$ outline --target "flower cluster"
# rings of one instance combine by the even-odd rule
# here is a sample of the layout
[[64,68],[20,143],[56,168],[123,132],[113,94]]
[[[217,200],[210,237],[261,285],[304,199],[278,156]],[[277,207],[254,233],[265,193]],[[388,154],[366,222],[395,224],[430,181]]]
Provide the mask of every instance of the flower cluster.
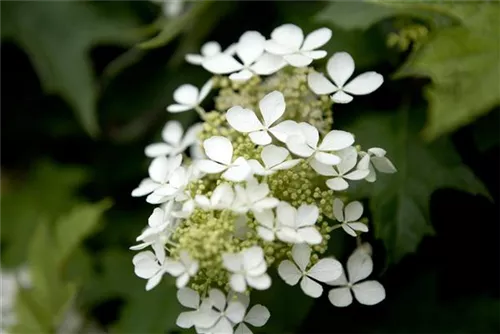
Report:
[[[354,60],[345,52],[335,53],[327,62],[328,79],[309,66],[313,61],[327,56],[326,51],[319,49],[331,39],[331,30],[323,27],[305,36],[300,28],[289,23],[274,29],[269,40],[256,31],[245,32],[236,43],[223,50],[217,42],[206,43],[199,54],[188,54],[186,60],[215,74],[201,89],[186,83],[174,91],[174,104],[166,108],[173,113],[196,110],[203,122],[194,125],[185,132],[177,121],[168,121],[162,133],[163,142],[150,144],[144,152],[152,159],[148,175],[133,192],[132,196],[146,196],[146,202],[157,205],[132,250],[141,250],[133,259],[136,275],[147,280],[146,290],[154,288],[166,273],[176,278],[179,302],[190,310],[178,315],[177,324],[184,329],[194,327],[199,333],[242,333],[250,333],[249,326],[263,326],[271,315],[263,305],[255,305],[247,312],[250,291],[270,289],[273,281],[267,271],[274,267],[287,285],[299,284],[304,293],[314,298],[322,296],[323,284],[338,286],[327,295],[334,306],[346,306],[352,302],[351,291],[360,303],[370,305],[380,302],[385,296],[384,288],[376,281],[360,282],[372,272],[371,252],[367,245],[360,246],[349,259],[346,274],[338,260],[326,253],[331,232],[340,228],[349,236],[358,237],[368,230],[362,204],[356,201],[344,204],[347,198],[345,191],[355,181],[375,182],[378,173],[394,173],[396,169],[381,148],[371,148],[365,151],[355,144],[355,136],[347,131],[331,130],[333,122],[332,103],[349,103],[355,95],[370,94],[383,83],[382,75],[374,72],[363,73],[348,82],[354,71]],[[202,106],[212,90],[218,90],[213,110],[208,113]]]

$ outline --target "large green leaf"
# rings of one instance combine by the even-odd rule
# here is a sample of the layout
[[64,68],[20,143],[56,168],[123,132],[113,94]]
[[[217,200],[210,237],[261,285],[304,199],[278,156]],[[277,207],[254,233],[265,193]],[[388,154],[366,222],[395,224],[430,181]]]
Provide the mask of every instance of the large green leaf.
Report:
[[434,190],[441,188],[452,188],[476,194],[489,196],[485,187],[476,177],[469,168],[462,163],[451,142],[447,139],[443,138],[427,146],[418,136],[422,122],[420,118],[421,111],[403,109],[396,113],[364,113],[347,129],[356,134],[357,141],[365,148],[376,146],[386,149],[390,158],[394,163],[398,171],[391,175],[379,175],[378,179],[364,195],[369,194],[375,236],[383,241],[387,249],[390,262],[397,262],[406,254],[414,252],[424,236],[433,234],[433,229],[429,219],[429,207],[430,197]]
[[97,88],[95,83],[90,55],[91,48],[100,43],[110,43],[120,45],[131,45],[139,39],[137,18],[133,12],[126,10],[128,5],[124,3],[118,3],[113,5],[79,1],[53,1],[49,2],[7,2],[2,5],[2,38],[11,39],[24,49],[30,58],[41,80],[42,85],[47,92],[61,95],[73,109],[85,130],[92,135],[98,135],[98,124],[96,114]]

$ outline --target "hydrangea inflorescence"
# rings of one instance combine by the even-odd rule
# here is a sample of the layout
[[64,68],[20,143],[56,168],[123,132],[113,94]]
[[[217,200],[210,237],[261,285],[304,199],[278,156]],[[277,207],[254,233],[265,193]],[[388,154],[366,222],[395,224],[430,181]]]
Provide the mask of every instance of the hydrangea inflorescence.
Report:
[[[345,191],[353,181],[375,182],[377,172],[394,173],[396,169],[380,147],[363,151],[356,145],[353,134],[333,128],[332,103],[350,103],[355,95],[363,95],[375,91],[383,82],[382,76],[374,72],[363,73],[348,82],[354,71],[354,60],[345,52],[337,52],[326,62],[329,79],[309,66],[313,60],[326,57],[327,53],[319,49],[331,39],[331,31],[326,28],[317,29],[305,37],[301,29],[289,23],[274,29],[269,40],[256,31],[245,32],[237,42],[222,52],[218,43],[210,42],[202,48],[202,55],[188,55],[187,60],[215,74],[201,89],[189,84],[181,85],[174,93],[175,103],[166,109],[171,112],[197,112],[203,121],[184,131],[178,122],[169,120],[162,133],[163,142],[151,144],[146,149],[146,155],[153,158],[149,170],[149,176],[132,192],[133,196],[147,196],[146,202],[157,205],[149,219],[147,227],[137,239],[139,244],[131,248],[140,251],[133,259],[136,275],[147,280],[146,290],[154,288],[166,273],[176,278],[179,303],[192,310],[180,314],[176,323],[183,328],[194,328],[200,333],[246,333],[251,332],[248,326],[263,326],[271,315],[263,305],[256,305],[247,312],[250,290],[266,290],[273,284],[268,270],[276,267],[280,277],[290,286],[299,283],[304,293],[316,299],[323,293],[323,283],[342,287],[330,290],[329,297],[334,306],[346,306],[352,302],[351,289],[359,303],[370,305],[380,302],[386,296],[383,287],[376,281],[358,282],[366,278],[372,271],[371,252],[368,244],[357,247],[347,264],[347,274],[336,259],[326,254],[330,234],[342,230],[355,238],[368,231],[361,202],[345,203]],[[207,113],[201,105],[212,90],[218,90],[213,110]],[[190,147],[189,157],[183,152]]]

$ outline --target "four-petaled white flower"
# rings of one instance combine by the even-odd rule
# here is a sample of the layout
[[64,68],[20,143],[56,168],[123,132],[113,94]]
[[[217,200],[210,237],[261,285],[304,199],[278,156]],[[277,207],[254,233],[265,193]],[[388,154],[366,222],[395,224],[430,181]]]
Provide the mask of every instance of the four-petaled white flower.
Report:
[[233,162],[233,147],[230,141],[226,137],[218,136],[213,136],[203,142],[205,153],[209,159],[201,159],[196,161],[197,168],[201,171],[208,174],[221,173],[223,172],[222,177],[227,180],[237,182],[245,180],[251,174],[251,168],[243,157],[238,157]]
[[187,251],[182,250],[179,254],[179,261],[177,261],[170,259],[165,260],[164,270],[174,277],[177,277],[176,284],[177,288],[182,288],[186,286],[189,281],[190,277],[192,277],[197,273],[199,266],[198,261],[192,259]]
[[362,217],[363,211],[363,206],[359,201],[355,201],[351,202],[344,207],[344,203],[339,198],[335,198],[333,205],[333,211],[335,219],[340,223],[343,230],[348,234],[354,237],[358,236],[357,235],[356,231],[361,232],[368,232],[368,226],[363,223],[357,220]]
[[309,65],[315,59],[324,58],[327,54],[327,52],[323,50],[315,50],[328,42],[333,34],[329,28],[321,28],[314,31],[307,35],[305,39],[301,28],[292,24],[285,24],[275,28],[271,34],[271,39],[266,42],[265,48],[269,53],[282,56],[287,63],[296,67],[303,67]]
[[381,86],[383,82],[383,76],[373,71],[362,73],[346,84],[347,80],[352,76],[355,68],[354,61],[348,53],[344,52],[337,52],[329,60],[327,64],[327,72],[333,81],[333,83],[328,80],[323,74],[313,72],[308,75],[308,83],[311,90],[318,95],[330,94],[334,93],[330,98],[337,103],[348,103],[352,101],[353,97],[348,94],[357,95],[363,95],[370,94]]
[[187,111],[198,108],[203,100],[207,97],[211,90],[213,85],[213,80],[211,79],[204,84],[200,90],[193,85],[189,84],[184,84],[179,87],[174,91],[173,98],[177,104],[172,104],[167,107],[167,111],[174,113],[178,113]]
[[341,191],[346,189],[350,186],[346,180],[359,180],[363,179],[368,175],[369,171],[367,168],[356,167],[358,155],[357,149],[351,146],[336,152],[336,155],[342,160],[337,165],[331,166],[314,161],[310,163],[311,166],[318,174],[326,176],[334,176],[334,177],[326,181],[326,185],[331,189],[337,191]]
[[256,229],[258,234],[263,240],[270,241],[274,241],[278,236],[277,234],[281,227],[280,223],[275,218],[273,210],[269,209],[268,210],[264,210],[260,212],[255,212],[254,215],[256,220],[259,224]]
[[232,296],[228,296],[227,299],[221,291],[217,289],[211,289],[209,293],[208,301],[201,306],[195,324],[199,333],[210,333],[233,334],[233,324],[241,323],[244,319],[246,308],[242,303],[236,300],[232,300]]
[[[219,43],[211,41],[204,44],[201,48],[201,54],[187,54],[184,59],[189,63],[196,65],[201,65],[205,61],[221,53],[221,47]],[[234,44],[230,46],[223,52],[230,55],[234,54],[236,45]]]
[[185,151],[190,146],[196,143],[198,134],[202,128],[202,124],[200,123],[195,124],[190,127],[183,136],[184,132],[181,124],[177,121],[168,121],[162,131],[162,138],[164,142],[155,143],[148,145],[145,149],[146,156],[154,158],[162,155],[169,156],[175,156]]
[[290,169],[299,163],[302,159],[295,159],[287,160],[290,154],[286,148],[280,147],[271,144],[264,147],[261,153],[261,159],[264,165],[264,166],[258,161],[253,159],[248,161],[249,164],[252,168],[254,174],[260,175],[264,176],[273,174],[278,171]]
[[145,251],[137,253],[134,257],[132,261],[134,266],[134,271],[137,276],[148,280],[146,286],[146,290],[148,291],[152,289],[158,285],[162,277],[165,272],[165,254],[158,256],[154,254],[150,251]]
[[192,311],[187,311],[180,313],[177,318],[176,323],[179,327],[187,329],[193,327],[195,324],[199,315],[199,311],[201,306],[201,302],[199,294],[195,291],[189,288],[182,288],[177,291],[177,298],[181,305],[187,308],[192,309]]
[[278,91],[273,91],[262,98],[259,103],[259,108],[262,114],[263,122],[257,117],[254,111],[238,106],[231,107],[226,114],[226,118],[229,124],[236,130],[243,133],[248,133],[251,141],[258,145],[266,145],[271,143],[272,139],[269,133],[273,134],[279,141],[285,142],[289,134],[296,130],[297,123],[291,120],[287,120],[273,126],[278,119],[283,116],[286,107],[284,97],[282,93]]
[[313,245],[321,243],[322,237],[315,226],[314,227],[319,215],[319,210],[317,206],[303,204],[297,209],[290,205],[289,203],[283,201],[277,206],[276,213],[279,226],[276,234],[280,240],[291,243],[305,243]]
[[268,197],[270,190],[267,183],[260,183],[253,177],[248,179],[245,187],[236,184],[235,188],[236,196],[232,206],[233,211],[240,213],[244,213],[251,211],[254,213],[267,209],[273,208],[277,206],[279,202],[278,198]]
[[286,260],[282,261],[278,268],[278,273],[285,282],[290,285],[296,285],[300,279],[301,280],[300,284],[304,293],[313,298],[318,298],[323,293],[323,288],[317,281],[325,283],[333,281],[341,276],[343,270],[341,263],[332,258],[325,258],[320,260],[314,265],[310,269],[306,269],[310,262],[310,258],[311,250],[309,246],[305,244],[295,244],[292,249],[292,257],[294,261]]
[[247,289],[247,285],[258,290],[265,290],[269,288],[271,284],[271,279],[267,273],[267,266],[262,248],[257,246],[254,246],[235,254],[228,253],[222,254],[223,264],[224,266],[231,274],[229,282],[232,289],[237,292],[243,292]]
[[177,156],[169,158],[162,156],[153,159],[148,169],[149,174],[149,178],[143,180],[137,188],[132,191],[132,197],[139,197],[154,193],[160,189],[167,186],[171,178],[173,172],[181,165],[182,161],[182,155],[177,155]]
[[[242,321],[235,330],[235,334],[252,334],[252,331],[248,328],[247,323],[255,327],[261,327],[265,325],[269,319],[270,315],[269,311],[264,305],[256,304],[247,312]],[[243,294],[237,294],[237,301],[241,303],[244,306],[245,312],[248,308],[250,300],[248,296]]]
[[234,81],[245,81],[249,79],[254,75],[269,75],[279,70],[286,64],[281,57],[267,53],[266,54],[264,49],[265,39],[258,31],[246,31],[240,38],[235,48],[235,53],[241,61],[237,61],[231,54],[225,53],[220,53],[206,59],[202,62],[202,66],[207,70],[216,74],[226,74],[233,73],[228,77]]
[[317,128],[307,123],[303,122],[296,125],[299,131],[288,137],[286,143],[289,150],[296,155],[303,157],[312,157],[319,162],[328,165],[334,165],[340,163],[341,159],[337,154],[331,153],[332,152],[341,150],[353,144],[354,142],[354,136],[349,132],[337,130],[333,130],[326,134],[319,145],[319,133]]
[[381,148],[373,147],[375,148],[371,148],[366,152],[358,152],[361,158],[358,164],[358,169],[368,169],[369,171],[368,175],[365,178],[366,181],[371,182],[376,182],[376,174],[375,169],[383,173],[394,173],[397,171],[395,167],[392,163],[386,156],[386,151]]
[[181,166],[176,169],[171,173],[168,184],[156,190],[146,198],[146,202],[153,204],[159,204],[172,199],[179,201],[184,201],[186,196],[185,189],[191,180],[191,176],[192,168],[188,168]]
[[328,295],[329,300],[334,306],[343,307],[350,305],[353,299],[351,291],[359,303],[366,305],[374,305],[385,299],[385,289],[379,282],[371,280],[358,283],[362,280],[366,278],[372,273],[373,267],[373,262],[369,253],[366,248],[368,246],[362,245],[354,251],[347,261],[347,268],[348,280],[344,273],[337,279],[331,282],[326,283],[334,286],[342,286],[339,288],[335,288],[330,291]]
[[195,200],[196,204],[201,208],[205,210],[221,210],[231,208],[234,198],[234,193],[233,189],[231,185],[227,183],[222,183],[214,189],[211,197],[209,198],[205,195],[196,195]]

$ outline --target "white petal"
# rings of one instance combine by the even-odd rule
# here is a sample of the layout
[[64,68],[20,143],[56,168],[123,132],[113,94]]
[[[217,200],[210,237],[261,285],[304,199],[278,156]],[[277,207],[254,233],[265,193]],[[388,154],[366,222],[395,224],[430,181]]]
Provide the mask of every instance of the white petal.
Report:
[[272,74],[276,72],[288,64],[284,61],[283,57],[268,53],[264,53],[256,62],[256,63],[251,66],[250,69],[257,74],[262,75],[268,75]]
[[292,53],[298,51],[288,46],[284,45],[283,45],[276,41],[271,39],[272,40],[267,40],[265,43],[265,50],[269,53],[274,55],[281,56]]
[[252,169],[253,173],[257,175],[269,175],[273,173],[272,171],[269,171],[264,168],[261,164],[261,163],[256,160],[252,159],[253,160],[249,160],[248,163]]
[[321,163],[327,165],[336,165],[340,163],[341,161],[340,157],[334,154],[322,152],[316,152],[314,156],[315,160],[316,160]]
[[365,95],[371,93],[377,89],[382,85],[383,81],[383,76],[375,72],[365,72],[352,80],[344,87],[344,91],[356,95]]
[[258,276],[247,276],[247,281],[249,285],[250,286],[258,290],[264,290],[268,289],[271,285],[271,279],[269,275],[265,274]]
[[375,156],[379,157],[383,157],[385,156],[387,152],[384,149],[376,147],[375,147],[368,149],[368,153],[370,153],[374,155]]
[[369,169],[370,165],[370,155],[365,152],[361,151],[357,153],[358,154],[360,158],[359,162],[357,164],[357,168],[360,169]]
[[232,274],[230,278],[230,282],[231,289],[232,289],[236,292],[245,292],[246,288],[247,288],[245,278],[242,274]]
[[264,124],[269,127],[275,122],[284,114],[285,110],[285,102],[284,97],[282,93],[278,91],[273,91],[262,98],[259,102],[259,107],[264,120]]
[[148,157],[154,158],[159,156],[166,155],[173,151],[173,147],[165,143],[155,143],[148,145],[145,149],[145,155]]
[[225,170],[226,170],[227,167],[211,160],[202,159],[196,161],[196,167],[201,171],[205,173],[211,174],[220,173]]
[[355,222],[351,223],[347,223],[347,225],[351,228],[356,231],[364,232],[368,232],[368,227],[366,224],[359,222]]
[[262,146],[270,144],[272,141],[272,139],[267,132],[268,131],[262,130],[261,131],[257,131],[253,132],[250,133],[249,136],[253,143],[257,144],[255,145],[260,145]]
[[250,71],[251,70],[246,69],[241,70],[241,71],[233,73],[230,76],[229,74],[229,79],[233,81],[245,82],[246,81],[253,77],[254,74]]
[[159,272],[148,280],[145,289],[146,291],[150,291],[151,290],[159,284],[162,278],[163,274],[161,271]]
[[215,74],[226,74],[234,72],[239,71],[245,67],[234,59],[230,54],[221,53],[203,61],[202,66],[207,70]]
[[384,173],[394,173],[397,171],[395,167],[389,159],[384,157],[378,157],[376,156],[371,158],[371,161],[376,169],[381,172]]
[[337,176],[338,174],[332,166],[324,164],[315,159],[312,159],[309,163],[312,168],[320,175],[329,176]]
[[185,329],[190,328],[194,325],[194,321],[197,314],[197,311],[186,311],[188,312],[183,312],[179,314],[176,321],[176,325],[180,327]]
[[221,51],[221,47],[219,43],[213,41],[209,41],[202,46],[201,50],[201,54],[205,57],[211,57],[220,53]]
[[136,266],[134,270],[135,274],[139,277],[141,278],[148,279],[152,278],[158,271],[159,270],[159,266],[149,265],[145,265],[141,264]]
[[291,159],[293,160],[288,160],[273,167],[273,170],[277,171],[278,170],[287,170],[292,168],[302,161],[302,159]]
[[352,290],[356,299],[357,299],[359,303],[366,305],[374,305],[382,301],[385,297],[385,290],[383,286],[379,282],[375,281],[367,281],[360,283],[353,286]]
[[185,59],[188,63],[195,65],[201,65],[204,59],[204,57],[200,55],[196,54],[186,54]]
[[308,265],[310,261],[311,248],[306,244],[297,244],[293,246],[292,251],[292,257],[295,262],[300,270],[305,271],[305,270]]
[[186,286],[188,284],[190,277],[188,273],[185,273],[177,277],[176,282],[176,287],[178,288],[182,288]]
[[354,170],[354,171],[345,175],[344,174],[344,178],[351,180],[361,180],[367,177],[370,172],[370,171],[366,169],[364,170],[357,169],[359,170]]
[[177,298],[181,305],[185,307],[193,309],[197,309],[199,307],[200,301],[199,293],[189,288],[184,288],[177,291]]
[[329,258],[319,260],[308,272],[307,275],[321,282],[326,282],[333,281],[339,278],[343,271],[342,266],[339,261]]
[[334,306],[339,307],[345,307],[351,304],[352,302],[352,295],[350,289],[346,287],[342,287],[344,288],[337,288],[333,289],[329,292],[328,297],[330,301]]
[[245,180],[249,176],[251,172],[251,168],[248,164],[244,158],[240,157],[234,161],[233,165],[226,170],[222,175],[223,178],[229,181],[238,182]]
[[298,227],[311,226],[315,224],[318,218],[319,214],[319,210],[317,206],[315,205],[309,205],[303,204],[298,208],[297,213],[297,219],[296,217]]
[[270,317],[270,313],[268,309],[264,306],[259,304],[253,306],[247,314],[244,319],[244,321],[256,327],[261,327],[265,325]]
[[165,142],[174,146],[178,146],[180,144],[182,137],[184,131],[182,125],[177,121],[171,121],[167,122],[162,131],[162,138]]
[[350,222],[356,221],[362,216],[363,212],[363,205],[358,201],[353,201],[346,205],[344,212],[345,212],[345,221]]
[[362,248],[357,248],[350,256],[347,262],[347,270],[350,282],[355,283],[360,281],[368,277],[371,273],[373,269],[373,262],[370,255]]
[[263,54],[264,50],[265,38],[259,32],[255,31],[246,31],[240,38],[236,47],[236,53],[239,58],[243,61],[243,64],[247,66],[254,62]]
[[273,241],[275,240],[275,236],[274,232],[267,228],[260,226],[259,225],[256,229],[258,234],[263,240],[268,241]]
[[189,127],[184,136],[180,145],[181,146],[183,150],[189,146],[193,145],[194,144],[198,141],[197,137],[203,128],[203,124],[201,123],[196,123]]
[[272,229],[274,225],[274,214],[272,210],[263,210],[254,214],[255,218],[260,225],[267,227],[267,228]]
[[353,73],[355,68],[353,59],[348,53],[344,52],[338,52],[333,55],[328,61],[327,66],[327,72],[334,82],[338,88],[343,87],[346,82]]
[[304,137],[307,144],[312,148],[317,148],[319,140],[319,134],[318,129],[310,124],[305,122],[300,122],[302,123],[299,123],[300,134]]
[[200,91],[198,99],[197,104],[199,104],[207,97],[211,90],[213,86],[213,80],[211,79],[209,79],[202,87]]
[[321,285],[306,276],[304,277],[303,277],[300,283],[300,285],[304,293],[309,296],[313,298],[317,298],[321,296],[323,289]]
[[217,310],[222,311],[225,309],[226,305],[226,298],[222,292],[220,290],[216,289],[211,289],[209,292],[209,299],[212,304]]
[[242,268],[242,258],[240,254],[238,254],[224,253],[223,255],[222,253],[222,258],[224,267],[230,271],[235,272],[239,272]]
[[351,146],[354,142],[354,137],[351,133],[344,131],[336,130],[332,130],[324,137],[320,146],[319,145],[319,149],[323,151],[337,151],[345,148]]
[[327,56],[327,52],[323,50],[318,50],[314,51],[301,51],[301,54],[309,58],[315,59],[319,59],[323,58]]
[[280,223],[280,224],[284,226],[295,227],[296,219],[296,209],[286,202],[280,202],[276,210],[276,214],[277,218]]
[[152,192],[159,187],[159,184],[150,179],[144,179],[137,188],[132,191],[131,195],[134,197],[139,197],[144,196]]
[[254,213],[257,212],[263,211],[263,210],[275,208],[279,203],[279,201],[277,198],[269,197],[261,200],[255,203],[254,204],[252,209]]
[[301,49],[303,51],[309,51],[314,50],[322,46],[327,43],[330,39],[332,35],[332,31],[330,29],[326,28],[320,28],[308,34],[305,39]]
[[301,46],[304,38],[303,33],[301,28],[295,25],[291,24],[284,24],[274,29],[271,34],[271,39],[277,42],[282,45],[298,50]]
[[297,284],[302,275],[302,274],[294,263],[288,260],[283,260],[280,264],[278,268],[278,273],[281,278],[289,285],[293,285],[292,286]]
[[337,103],[345,104],[351,102],[353,99],[353,97],[345,93],[344,91],[340,90],[339,91],[332,95],[331,96],[332,101],[336,102]]
[[299,135],[292,135],[287,138],[286,143],[287,146],[290,151],[295,154],[302,157],[310,157],[315,151],[305,142],[305,138],[303,136]]
[[308,75],[308,84],[310,89],[317,95],[330,94],[336,91],[337,87],[328,80],[323,74],[315,72],[313,72]]
[[203,146],[206,154],[210,159],[220,163],[224,165],[227,165],[231,164],[233,152],[233,148],[231,142],[227,138],[220,136],[214,136],[207,139],[203,142]]
[[349,224],[345,223],[341,225],[342,228],[345,232],[353,237],[357,237],[357,234],[355,230],[351,228]]
[[300,54],[292,54],[288,55],[284,55],[283,57],[286,62],[291,65],[295,67],[303,67],[307,66],[312,63],[313,59],[304,55]]
[[234,323],[238,323],[242,322],[245,315],[246,309],[245,305],[244,305],[238,301],[232,301],[228,303],[228,306],[225,312],[226,317]]
[[263,125],[252,110],[243,108],[239,106],[234,106],[229,109],[226,114],[226,118],[228,122],[235,130],[239,132],[246,133],[259,130],[263,128]]
[[239,324],[234,333],[235,334],[253,334],[253,333],[244,322],[243,322]]
[[335,178],[329,179],[326,181],[326,185],[331,189],[337,191],[341,191],[347,189],[349,186],[347,182],[341,177],[337,177]]
[[149,175],[153,181],[160,183],[162,183],[166,181],[166,177],[169,171],[169,162],[167,158],[163,156],[161,156],[154,159],[153,160],[150,165],[148,169]]
[[338,164],[337,168],[338,170],[342,175],[354,168],[357,162],[358,154],[356,148],[355,148],[351,146],[337,152],[337,154],[341,159],[342,160],[340,164]]
[[183,84],[174,91],[174,96],[173,94],[174,101],[182,105],[188,105],[193,106],[197,104],[198,95],[199,91],[198,88],[190,84]]
[[176,104],[172,104],[167,107],[167,111],[173,113],[177,113],[186,111],[190,110],[194,108],[194,106],[190,105],[184,105]]
[[314,245],[320,244],[322,240],[322,236],[321,235],[316,228],[311,226],[312,227],[308,227],[300,228],[298,231],[299,236],[301,237],[303,241],[307,243],[307,244]]
[[344,217],[343,210],[344,206],[343,201],[336,197],[333,203],[333,212],[334,216],[337,221],[342,222],[344,221]]
[[161,204],[169,200],[171,198],[160,195],[158,195],[154,193],[151,194],[146,197],[146,202],[154,205]]
[[269,146],[264,147],[261,153],[261,157],[264,164],[267,168],[270,168],[275,166],[285,161],[289,154],[289,152],[287,149],[273,145],[267,145]]
[[255,267],[261,263],[264,259],[264,254],[262,248],[257,246],[253,246],[244,250],[242,253],[243,257],[243,262],[245,266],[245,268],[251,268]]
[[294,121],[290,120],[286,120],[269,129],[270,132],[280,141],[285,143],[287,139],[287,137],[293,134],[300,134],[300,131],[298,125],[299,124]]

